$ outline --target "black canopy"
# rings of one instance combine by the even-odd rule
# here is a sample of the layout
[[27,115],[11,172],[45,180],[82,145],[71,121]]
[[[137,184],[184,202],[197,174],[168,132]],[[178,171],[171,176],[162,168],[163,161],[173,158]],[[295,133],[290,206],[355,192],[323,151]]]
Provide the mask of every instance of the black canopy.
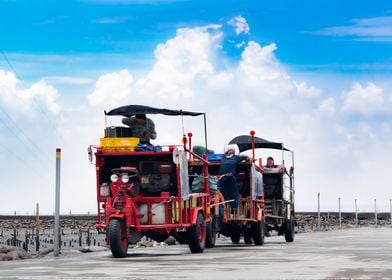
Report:
[[173,116],[183,115],[192,116],[196,116],[204,114],[205,113],[192,112],[180,110],[162,109],[141,105],[126,105],[128,106],[124,106],[116,108],[108,112],[105,111],[105,115],[111,115],[124,116],[129,117],[138,114],[161,114]]
[[[249,135],[241,135],[232,139],[229,143],[230,144],[234,144],[238,145],[240,152],[241,152],[252,149],[252,137]],[[266,148],[282,150],[291,151],[285,148],[284,149],[283,143],[273,142],[272,142],[258,137],[254,137],[255,147],[256,148]]]

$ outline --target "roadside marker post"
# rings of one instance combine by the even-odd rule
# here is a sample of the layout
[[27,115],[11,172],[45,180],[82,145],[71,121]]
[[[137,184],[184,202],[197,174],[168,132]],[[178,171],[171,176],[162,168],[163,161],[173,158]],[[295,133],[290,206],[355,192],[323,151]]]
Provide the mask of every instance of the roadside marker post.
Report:
[[60,199],[60,177],[61,157],[61,149],[57,147],[56,152],[56,180],[55,201],[55,215],[54,219],[55,223],[54,228],[54,256],[59,256],[60,250],[60,244],[59,239],[60,241],[59,234],[60,236],[59,219]]

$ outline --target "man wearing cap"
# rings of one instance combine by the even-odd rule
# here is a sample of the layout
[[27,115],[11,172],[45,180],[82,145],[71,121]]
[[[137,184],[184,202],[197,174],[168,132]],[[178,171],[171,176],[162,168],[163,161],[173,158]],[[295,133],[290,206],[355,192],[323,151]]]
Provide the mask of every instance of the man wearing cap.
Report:
[[230,205],[233,212],[235,212],[238,207],[239,194],[238,191],[236,177],[235,178],[237,171],[238,163],[244,160],[246,160],[249,158],[246,156],[235,155],[239,152],[238,145],[227,145],[225,148],[225,152],[224,157],[221,162],[219,173],[222,176],[218,183],[218,187],[225,199],[229,200],[233,199],[234,201],[230,202]]
[[141,138],[140,139],[140,143],[143,144],[147,144],[151,145],[150,140],[151,139],[156,139],[157,135],[153,121],[151,119],[147,118],[145,114],[138,114],[132,117],[123,118],[122,121],[123,124],[130,126],[131,132],[133,137]]

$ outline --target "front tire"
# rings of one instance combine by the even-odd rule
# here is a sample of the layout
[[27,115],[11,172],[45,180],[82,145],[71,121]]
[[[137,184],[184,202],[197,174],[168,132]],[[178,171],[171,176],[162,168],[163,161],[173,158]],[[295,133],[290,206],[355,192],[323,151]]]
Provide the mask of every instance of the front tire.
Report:
[[286,242],[292,242],[294,241],[295,229],[295,223],[294,219],[291,219],[286,221],[285,229],[284,233]]
[[202,214],[198,213],[196,224],[190,228],[188,232],[189,236],[189,247],[192,253],[202,253],[206,245],[206,225],[205,220]]
[[112,254],[115,258],[121,258],[127,256],[128,244],[127,229],[124,221],[122,220],[116,219],[112,219],[109,224],[108,236],[109,240],[110,247]]

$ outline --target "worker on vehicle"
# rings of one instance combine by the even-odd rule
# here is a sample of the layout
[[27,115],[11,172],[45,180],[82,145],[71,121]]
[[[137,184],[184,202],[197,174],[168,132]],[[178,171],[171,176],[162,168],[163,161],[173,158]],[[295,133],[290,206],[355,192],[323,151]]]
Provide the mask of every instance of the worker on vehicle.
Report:
[[274,164],[274,160],[273,157],[269,156],[267,159],[267,163],[266,167],[269,168],[273,168],[278,167]]
[[284,168],[283,165],[275,165],[274,160],[275,159],[271,156],[270,155],[267,159],[267,163],[264,167],[263,165],[263,171],[271,171],[280,172],[285,169]]
[[133,137],[141,138],[140,139],[140,143],[142,144],[146,144],[151,145],[150,140],[151,139],[156,139],[157,135],[154,122],[151,119],[147,118],[145,114],[138,114],[132,117],[127,117],[122,119],[122,123],[126,125],[130,126],[131,132]]
[[236,154],[240,151],[239,150],[237,145],[226,145],[225,150],[224,157],[222,158],[219,172],[220,178],[218,184],[218,188],[222,194],[225,200],[234,200],[230,203],[231,211],[236,212],[238,205],[239,195],[237,185],[236,176],[238,164],[240,162],[248,159],[248,156],[241,156]]

